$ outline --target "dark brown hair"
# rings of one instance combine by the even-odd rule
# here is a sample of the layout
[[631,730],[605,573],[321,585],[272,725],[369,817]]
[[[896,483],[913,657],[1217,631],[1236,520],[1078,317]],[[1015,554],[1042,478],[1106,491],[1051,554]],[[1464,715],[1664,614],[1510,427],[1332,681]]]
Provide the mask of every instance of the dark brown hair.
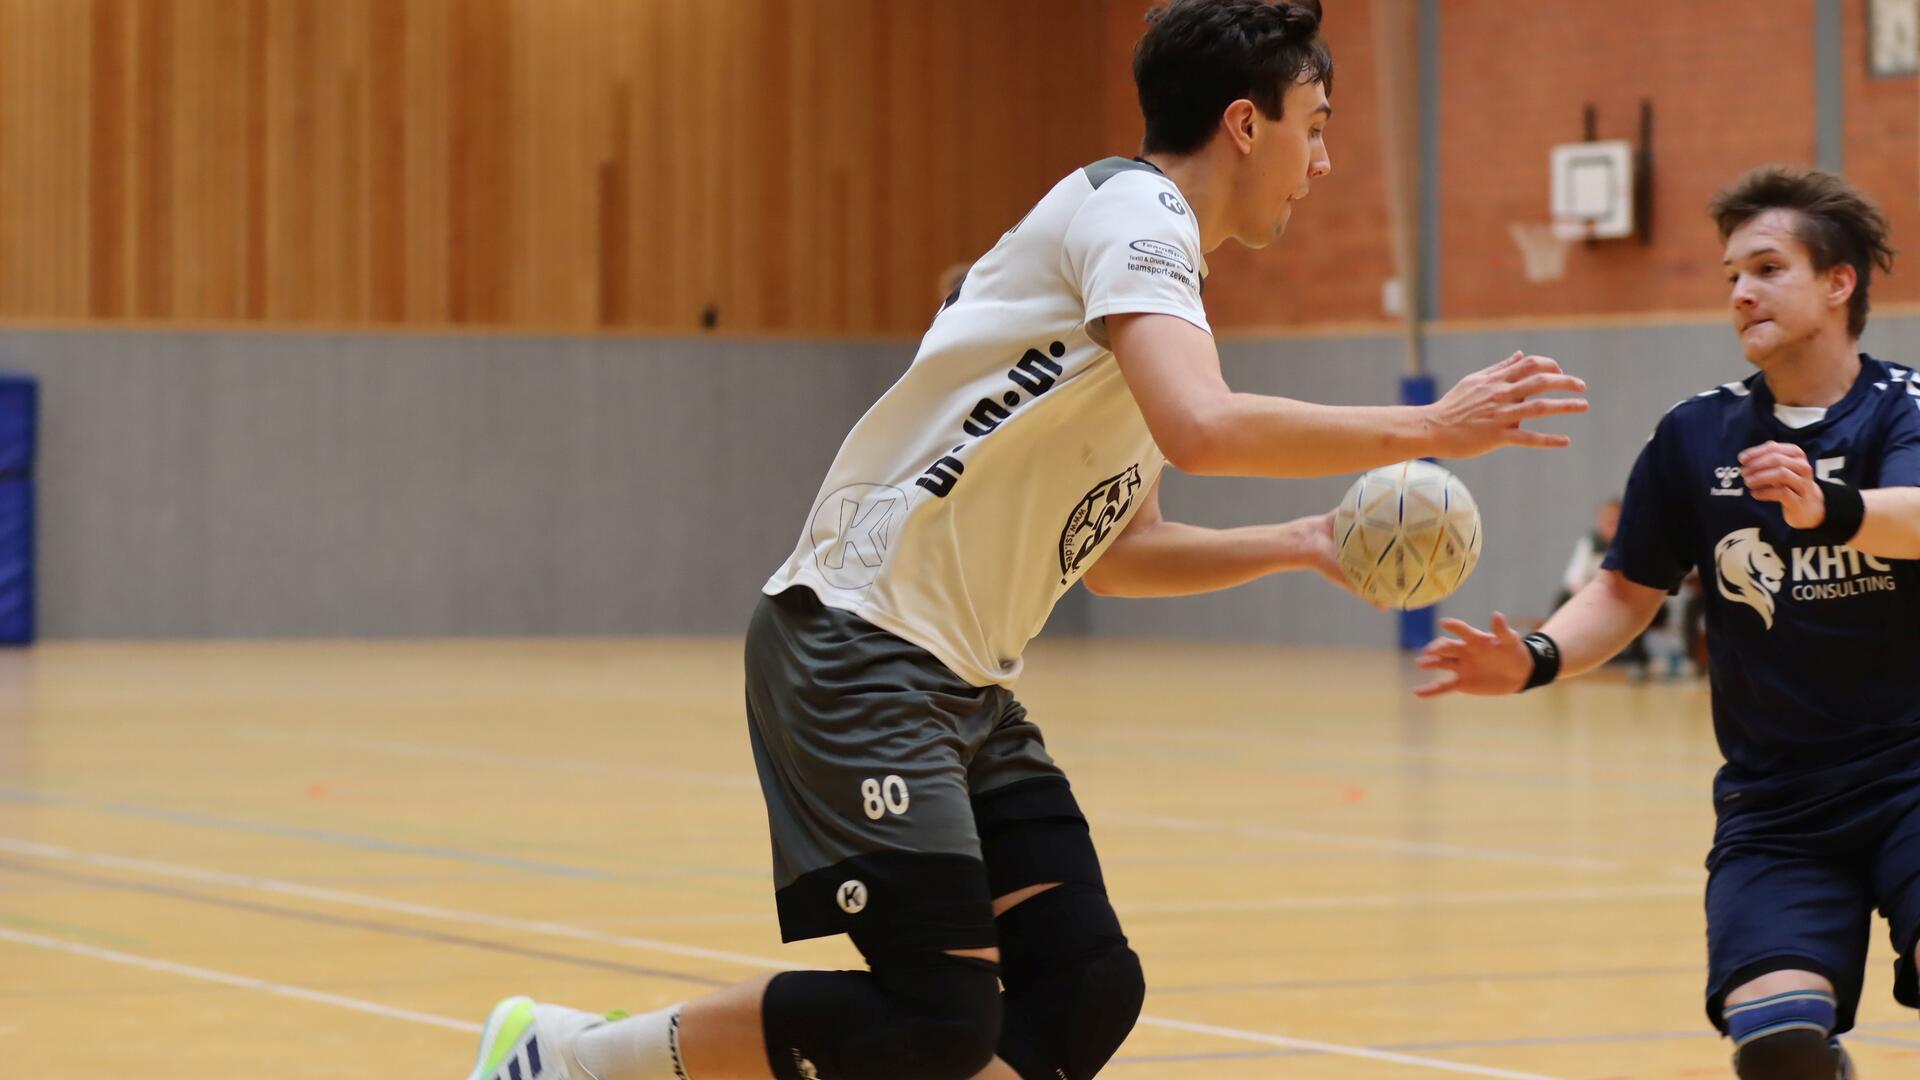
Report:
[[1248,98],[1272,121],[1281,118],[1284,93],[1297,82],[1314,80],[1332,92],[1333,58],[1319,35],[1322,14],[1320,0],[1272,3],[1267,0],[1176,0],[1147,14],[1149,29],[1135,46],[1133,72],[1146,128],[1142,153],[1190,154],[1204,148],[1218,129],[1223,110],[1237,99]]
[[1708,209],[1724,242],[1740,227],[1768,210],[1782,209],[1795,212],[1794,236],[1808,248],[1815,271],[1825,271],[1842,262],[1854,267],[1858,280],[1849,302],[1848,331],[1856,339],[1865,328],[1869,307],[1869,285],[1874,268],[1891,273],[1894,250],[1888,243],[1888,220],[1871,200],[1836,175],[1816,170],[1781,166],[1766,166],[1752,170],[1714,197]]

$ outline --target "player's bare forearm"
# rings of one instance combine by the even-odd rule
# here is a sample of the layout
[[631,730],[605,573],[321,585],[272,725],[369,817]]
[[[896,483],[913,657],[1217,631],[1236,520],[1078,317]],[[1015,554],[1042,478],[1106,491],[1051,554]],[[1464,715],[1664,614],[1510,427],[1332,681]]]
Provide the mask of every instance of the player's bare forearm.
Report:
[[1289,478],[1340,475],[1422,456],[1465,458],[1508,446],[1553,447],[1568,445],[1567,437],[1524,429],[1524,421],[1587,411],[1584,398],[1543,398],[1551,392],[1583,393],[1585,382],[1563,372],[1553,359],[1517,354],[1464,378],[1431,406],[1334,407],[1273,396],[1233,392],[1226,384],[1212,336],[1199,326],[1168,314],[1108,315],[1105,323],[1116,359],[1156,443],[1177,468],[1193,474]]
[[[1785,523],[1796,529],[1816,529],[1828,518],[1827,494],[1801,446],[1769,441],[1741,452],[1740,459],[1743,478],[1755,500],[1780,504]],[[1859,491],[1865,511],[1858,529],[1848,545],[1864,554],[1893,559],[1920,559],[1920,488],[1895,487]]]
[[1194,417],[1201,431],[1194,436],[1193,470],[1213,475],[1301,478],[1343,475],[1432,454],[1438,442],[1434,418],[1420,406],[1331,406],[1266,395],[1231,392]]
[[1668,597],[1666,592],[1634,583],[1616,571],[1604,570],[1556,611],[1540,629],[1554,640],[1561,652],[1561,678],[1582,674],[1599,667],[1630,645],[1650,624]]
[[1866,508],[1860,529],[1848,545],[1863,553],[1889,559],[1920,559],[1920,488],[1899,487],[1868,490],[1860,492]]
[[1321,567],[1331,551],[1330,540],[1319,535],[1325,524],[1324,515],[1281,524],[1218,529],[1162,520],[1128,530],[1097,560],[1083,579],[1089,590],[1099,595],[1131,597],[1165,597],[1197,594],[1228,589],[1277,572]]

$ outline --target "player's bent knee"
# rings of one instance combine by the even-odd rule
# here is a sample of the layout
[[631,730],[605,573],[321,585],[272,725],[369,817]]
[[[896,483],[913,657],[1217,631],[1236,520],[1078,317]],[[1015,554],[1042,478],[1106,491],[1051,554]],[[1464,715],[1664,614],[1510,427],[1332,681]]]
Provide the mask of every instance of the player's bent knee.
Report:
[[1742,1080],[1833,1080],[1839,1073],[1839,1050],[1828,1040],[1838,1016],[1835,996],[1822,990],[1793,990],[1726,1007],[1725,1016],[1729,1037],[1735,1044],[1735,1071]]
[[816,1076],[848,1080],[897,1080],[906,1076],[928,1080],[970,1080],[991,1063],[1001,1032],[1003,1008],[1000,1000],[996,965],[984,961],[938,953],[871,957],[873,972],[795,972],[778,975],[768,987],[762,1009],[770,1065],[777,1080],[804,1080]]
[[1006,1022],[999,1055],[1026,1080],[1089,1080],[1104,1067],[1134,1028],[1144,999],[1145,982],[1138,955],[1130,949],[1105,894],[1092,885],[1070,883],[1037,896],[1008,911],[1000,920],[1006,991]]

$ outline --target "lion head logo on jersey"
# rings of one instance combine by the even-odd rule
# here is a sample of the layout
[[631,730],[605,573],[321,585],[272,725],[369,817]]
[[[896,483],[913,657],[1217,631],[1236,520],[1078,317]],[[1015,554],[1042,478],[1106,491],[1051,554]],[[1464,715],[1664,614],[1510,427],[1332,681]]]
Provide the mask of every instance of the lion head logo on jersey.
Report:
[[1751,607],[1759,613],[1768,629],[1773,626],[1776,603],[1775,596],[1780,590],[1785,574],[1785,565],[1776,550],[1760,537],[1758,527],[1737,530],[1726,535],[1716,544],[1715,553],[1720,594],[1726,598]]

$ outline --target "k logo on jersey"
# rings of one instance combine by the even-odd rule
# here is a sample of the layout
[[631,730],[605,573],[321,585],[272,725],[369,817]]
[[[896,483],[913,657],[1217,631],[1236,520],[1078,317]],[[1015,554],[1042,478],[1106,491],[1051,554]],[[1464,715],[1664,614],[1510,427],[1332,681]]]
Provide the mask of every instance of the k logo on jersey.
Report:
[[1088,562],[1095,551],[1111,534],[1114,524],[1122,519],[1131,508],[1138,489],[1143,482],[1136,463],[1121,473],[1103,480],[1085,495],[1070,514],[1060,537],[1059,554],[1063,586]]
[[1723,537],[1714,547],[1719,591],[1724,598],[1752,607],[1759,614],[1768,630],[1773,626],[1777,595],[1787,572],[1785,564],[1776,550],[1760,537],[1760,529],[1753,527],[1734,531]]
[[887,485],[857,484],[840,488],[821,501],[812,520],[810,534],[822,576],[836,589],[855,590],[872,585],[889,554],[908,500],[903,490]]

